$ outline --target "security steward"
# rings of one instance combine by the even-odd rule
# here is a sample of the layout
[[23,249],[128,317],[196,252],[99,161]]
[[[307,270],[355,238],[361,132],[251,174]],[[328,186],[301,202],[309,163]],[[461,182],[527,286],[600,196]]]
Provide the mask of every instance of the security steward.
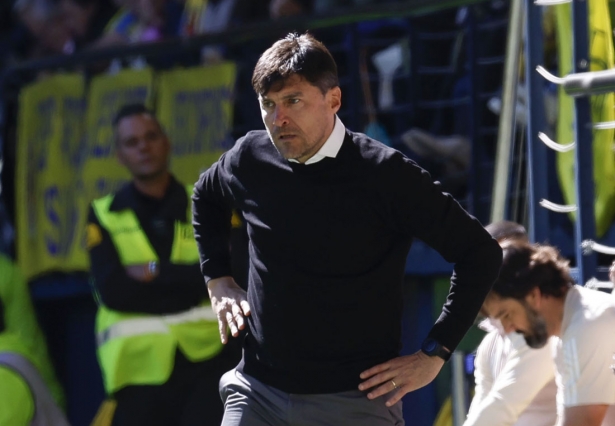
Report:
[[171,426],[220,425],[223,409],[218,390],[218,383],[222,374],[236,364],[239,355],[230,346],[224,349],[220,341],[216,317],[211,309],[205,284],[198,265],[199,258],[191,224],[191,187],[182,186],[169,172],[170,142],[154,114],[141,104],[131,104],[121,108],[114,119],[115,145],[118,160],[132,174],[132,180],[115,193],[93,201],[89,212],[87,228],[87,243],[91,261],[91,271],[99,304],[96,322],[98,357],[107,394],[117,402],[113,426]]

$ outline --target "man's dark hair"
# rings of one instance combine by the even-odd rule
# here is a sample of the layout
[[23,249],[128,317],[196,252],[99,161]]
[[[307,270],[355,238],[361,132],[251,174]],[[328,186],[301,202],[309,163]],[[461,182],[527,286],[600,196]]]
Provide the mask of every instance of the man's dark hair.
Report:
[[524,226],[518,223],[504,220],[500,221],[494,222],[484,227],[495,240],[499,241],[507,239],[527,239],[528,235],[526,230]]
[[117,127],[118,123],[123,119],[127,117],[144,114],[150,115],[152,117],[157,121],[155,114],[143,104],[139,103],[135,103],[131,104],[126,104],[121,107],[116,114],[113,119],[112,123],[114,128]]
[[518,240],[509,240],[502,243],[503,255],[503,261],[498,278],[492,287],[492,291],[503,298],[513,298],[521,301],[533,288],[538,287],[543,295],[548,295],[559,298],[563,296],[567,288],[574,284],[569,272],[568,260],[562,258],[558,250],[552,246],[536,244],[532,245]]
[[275,84],[276,90],[281,89],[288,78],[295,74],[303,78],[311,84],[319,88],[323,95],[332,88],[339,86],[337,66],[328,49],[319,41],[309,34],[300,35],[292,33],[275,43],[261,55],[255,67],[252,78],[252,85],[257,95],[265,95]]

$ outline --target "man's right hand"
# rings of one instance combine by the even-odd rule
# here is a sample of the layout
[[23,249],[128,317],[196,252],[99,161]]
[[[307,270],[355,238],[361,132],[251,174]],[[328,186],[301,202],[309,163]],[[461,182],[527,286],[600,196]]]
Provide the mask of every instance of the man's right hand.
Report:
[[244,316],[250,315],[250,307],[247,300],[247,294],[230,276],[226,276],[210,280],[207,285],[212,307],[218,319],[220,336],[223,344],[226,344],[228,340],[227,333],[227,327],[229,328],[233,337],[239,336],[239,330],[245,329],[245,320]]

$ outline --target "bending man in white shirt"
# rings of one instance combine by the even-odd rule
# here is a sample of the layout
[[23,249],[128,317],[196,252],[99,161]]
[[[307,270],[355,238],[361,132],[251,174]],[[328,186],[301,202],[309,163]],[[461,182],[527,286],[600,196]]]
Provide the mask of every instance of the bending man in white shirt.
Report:
[[574,285],[570,275],[567,261],[561,257],[555,248],[544,245],[531,245],[516,241],[502,243],[504,257],[500,274],[483,306],[483,311],[491,318],[500,320],[505,331],[521,333],[529,347],[540,348],[546,345],[550,337],[555,337],[553,352],[556,370],[558,426],[612,426],[613,405],[615,401],[615,374],[612,367],[615,354],[615,299],[612,295]]
[[[538,349],[530,349],[521,335],[515,332],[506,333],[499,322],[488,318],[479,324],[480,328],[488,332],[479,345],[475,361],[475,394],[464,426],[553,426],[556,421],[556,392],[554,363],[548,346]],[[521,225],[510,221],[500,221],[487,225],[486,230],[501,244],[507,240],[528,242],[527,230]]]

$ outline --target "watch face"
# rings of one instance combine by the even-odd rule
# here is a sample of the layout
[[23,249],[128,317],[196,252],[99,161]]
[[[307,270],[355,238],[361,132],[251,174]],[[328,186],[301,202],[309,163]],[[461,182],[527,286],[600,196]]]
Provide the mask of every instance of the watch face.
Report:
[[423,352],[430,356],[437,356],[447,361],[450,357],[450,353],[441,346],[436,340],[432,338],[428,338],[423,342],[422,349]]
[[427,338],[424,342],[422,346],[422,350],[427,354],[432,356],[437,354],[439,348],[439,344],[435,339],[431,338]]

